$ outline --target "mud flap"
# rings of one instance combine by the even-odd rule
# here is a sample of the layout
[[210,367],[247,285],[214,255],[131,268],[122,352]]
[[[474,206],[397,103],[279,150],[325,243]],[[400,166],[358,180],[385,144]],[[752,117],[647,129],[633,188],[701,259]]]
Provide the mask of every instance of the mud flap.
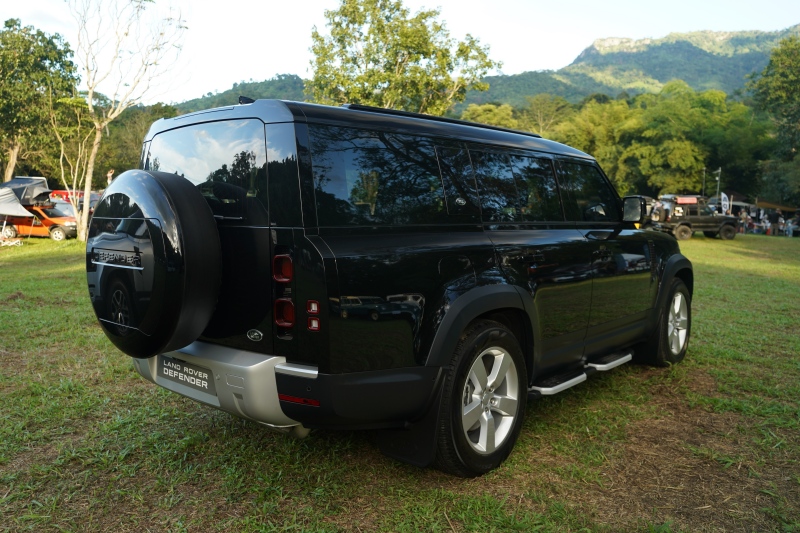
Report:
[[423,468],[431,465],[436,458],[438,425],[439,415],[443,390],[441,376],[436,386],[430,406],[422,418],[414,422],[408,422],[406,428],[381,430],[376,432],[376,441],[382,453],[389,457],[411,465]]

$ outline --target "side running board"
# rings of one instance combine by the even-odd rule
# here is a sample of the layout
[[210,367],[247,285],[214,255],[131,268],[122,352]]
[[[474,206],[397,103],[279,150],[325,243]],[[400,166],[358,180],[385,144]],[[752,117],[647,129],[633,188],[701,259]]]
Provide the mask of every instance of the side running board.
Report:
[[535,391],[542,395],[554,395],[582,382],[587,379],[587,374],[582,370],[577,370],[565,374],[553,376],[543,380],[535,382],[529,391]]
[[633,352],[622,352],[624,353],[610,354],[585,365],[585,367],[592,368],[598,371],[607,371],[628,362],[632,360]]
[[589,375],[599,371],[608,371],[632,360],[633,351],[626,351],[607,355],[586,364],[583,369],[573,370],[562,374],[549,377],[541,380],[537,380],[529,389],[528,394],[529,398],[537,398],[543,396],[554,395],[585,381]]

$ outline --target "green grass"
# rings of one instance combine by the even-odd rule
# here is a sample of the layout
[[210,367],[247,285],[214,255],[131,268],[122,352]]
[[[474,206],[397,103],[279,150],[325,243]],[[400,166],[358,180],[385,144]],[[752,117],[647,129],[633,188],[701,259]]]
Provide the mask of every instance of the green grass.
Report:
[[106,340],[93,316],[85,286],[82,243],[28,239],[22,248],[0,248],[0,530],[19,531],[632,531],[800,531],[800,282],[800,239],[745,236],[727,242],[696,237],[681,246],[696,268],[692,336],[686,361],[664,370],[626,365],[558,395],[529,404],[524,428],[514,452],[501,468],[479,479],[465,480],[395,462],[379,454],[369,432],[315,432],[305,440],[293,440],[157,388],[138,377],[127,359]]

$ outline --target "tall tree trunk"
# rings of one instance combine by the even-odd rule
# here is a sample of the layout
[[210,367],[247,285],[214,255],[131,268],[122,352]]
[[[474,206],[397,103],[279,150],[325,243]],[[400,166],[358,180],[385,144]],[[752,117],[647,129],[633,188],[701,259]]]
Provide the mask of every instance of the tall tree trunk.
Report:
[[10,181],[14,176],[15,167],[18,159],[19,152],[21,148],[21,144],[16,139],[8,150],[7,154],[8,158],[8,163],[4,173],[3,181],[6,182]]
[[78,229],[78,238],[82,241],[87,241],[88,237],[88,224],[91,199],[92,179],[95,161],[98,152],[102,137],[103,127],[102,123],[95,123],[95,136],[87,163],[85,178],[83,206],[81,213],[81,217]]

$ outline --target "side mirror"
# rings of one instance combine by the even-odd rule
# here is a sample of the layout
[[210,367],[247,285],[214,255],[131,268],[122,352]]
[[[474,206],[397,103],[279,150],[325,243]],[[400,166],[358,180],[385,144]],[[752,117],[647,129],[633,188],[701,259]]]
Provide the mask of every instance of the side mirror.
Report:
[[644,197],[640,196],[626,196],[623,200],[623,221],[628,222],[632,222],[642,224],[646,221],[647,214],[646,211],[646,205]]

